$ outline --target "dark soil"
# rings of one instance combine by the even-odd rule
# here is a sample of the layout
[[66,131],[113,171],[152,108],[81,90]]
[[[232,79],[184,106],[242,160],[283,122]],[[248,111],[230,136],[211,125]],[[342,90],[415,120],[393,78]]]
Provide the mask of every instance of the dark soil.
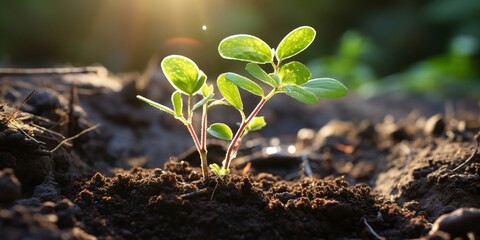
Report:
[[268,174],[261,174],[249,177],[231,176],[203,181],[197,172],[185,163],[171,163],[165,165],[164,169],[147,169],[137,168],[127,171],[121,170],[113,177],[107,177],[97,174],[80,187],[79,192],[74,198],[74,202],[85,212],[76,216],[80,221],[90,223],[85,230],[95,236],[111,236],[115,238],[133,238],[138,237],[148,239],[159,237],[170,239],[174,238],[189,239],[209,238],[218,239],[267,239],[276,238],[301,239],[324,238],[367,238],[372,237],[361,220],[365,218],[380,234],[396,238],[411,238],[421,235],[427,222],[423,216],[419,216],[413,211],[401,208],[392,202],[372,193],[371,188],[365,185],[350,186],[344,178],[328,178],[322,179],[306,178],[293,182]]
[[[474,136],[480,129],[480,110],[476,101],[446,103],[433,102],[422,98],[393,94],[366,100],[353,95],[343,99],[323,101],[319,106],[304,106],[283,97],[275,98],[261,111],[269,124],[265,131],[246,139],[233,165],[232,174],[224,178],[213,177],[203,180],[199,174],[199,159],[182,124],[135,100],[138,93],[168,104],[169,88],[160,77],[154,77],[146,89],[135,86],[136,75],[112,76],[96,73],[23,76],[0,76],[0,95],[2,102],[0,109],[0,239],[308,239],[372,239],[383,236],[389,239],[426,238],[448,239],[453,237],[478,238],[480,198],[480,161]],[[209,162],[221,163],[226,143],[211,140],[209,144]],[[224,117],[229,124],[235,125],[235,116],[227,109],[219,109],[220,113],[209,117],[213,123]],[[33,88],[37,91],[15,115],[16,108]],[[251,108],[256,99],[247,99],[245,108]],[[87,129],[91,129],[70,141],[63,141]],[[454,171],[468,158],[468,163]],[[91,128],[97,123],[102,124],[97,128]]]

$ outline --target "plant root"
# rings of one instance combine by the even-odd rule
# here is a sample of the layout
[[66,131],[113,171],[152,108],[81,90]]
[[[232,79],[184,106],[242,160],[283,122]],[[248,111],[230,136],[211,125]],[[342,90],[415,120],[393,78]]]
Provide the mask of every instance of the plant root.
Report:
[[210,201],[213,201],[214,195],[216,191],[216,190],[218,187],[219,183],[218,178],[216,180],[215,178],[216,184],[212,192],[210,199]]
[[386,238],[381,236],[376,233],[374,229],[370,226],[365,218],[363,218],[363,221],[364,223],[371,233],[373,235],[378,239],[381,240],[385,240]]
[[192,198],[197,196],[202,195],[208,192],[208,189],[206,188],[205,188],[192,192],[180,195],[179,197],[182,199]]

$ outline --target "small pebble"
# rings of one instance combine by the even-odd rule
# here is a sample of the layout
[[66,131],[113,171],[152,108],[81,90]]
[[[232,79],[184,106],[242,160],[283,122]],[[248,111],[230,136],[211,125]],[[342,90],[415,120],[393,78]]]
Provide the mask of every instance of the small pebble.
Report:
[[20,197],[21,191],[21,184],[14,174],[13,169],[7,168],[8,169],[0,170],[0,202],[5,203],[10,203],[14,201]]
[[445,125],[446,125],[442,115],[440,114],[436,114],[431,117],[426,121],[424,130],[424,134],[428,136],[441,136],[445,129]]
[[432,226],[432,229],[429,233],[429,235],[433,235],[439,232],[443,232],[447,233],[452,237],[462,237],[467,235],[468,233],[475,232],[478,234],[480,231],[480,209],[474,208],[460,208],[448,214],[444,214],[437,219]]
[[47,201],[47,202],[42,203],[40,211],[43,214],[50,214],[55,212],[55,203],[51,201]]
[[68,199],[65,198],[57,202],[56,206],[56,210],[59,211],[65,210],[73,208],[74,204]]

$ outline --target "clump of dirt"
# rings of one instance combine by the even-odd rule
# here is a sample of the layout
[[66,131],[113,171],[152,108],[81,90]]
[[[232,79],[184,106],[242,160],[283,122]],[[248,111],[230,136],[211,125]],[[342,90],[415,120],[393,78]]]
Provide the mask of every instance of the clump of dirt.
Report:
[[480,208],[480,189],[477,183],[480,182],[480,165],[477,161],[469,164],[464,168],[457,171],[452,170],[458,166],[474,152],[474,145],[470,142],[451,142],[445,139],[437,139],[436,141],[421,148],[408,145],[404,145],[413,151],[406,157],[396,157],[392,156],[389,166],[378,176],[376,188],[386,195],[391,197],[400,203],[412,201],[417,201],[421,210],[425,211],[430,220],[434,220],[441,215],[463,207],[473,207]]
[[[478,115],[470,112],[465,112],[461,115],[448,117],[437,114],[427,119],[420,118],[403,124],[410,125],[407,132],[411,140],[399,142],[391,146],[385,160],[379,167],[378,175],[376,177],[375,189],[380,191],[384,195],[390,197],[400,204],[406,204],[415,203],[417,211],[424,211],[428,219],[433,221],[442,215],[464,207],[480,208],[480,189],[478,184],[480,180],[479,171],[478,136],[480,129]],[[468,158],[470,160],[465,166],[461,166]]]
[[[3,104],[0,110],[0,169],[8,168],[13,169],[15,175],[21,183],[22,188],[25,193],[31,193],[36,186],[43,183],[53,181],[63,184],[69,183],[73,179],[88,173],[91,168],[82,160],[79,157],[82,147],[75,148],[84,140],[95,138],[95,135],[84,136],[64,142],[66,138],[63,134],[67,134],[69,125],[71,128],[83,130],[88,126],[79,125],[79,121],[75,121],[75,125],[52,121],[62,121],[59,119],[50,119],[21,111],[17,111],[13,108]],[[63,131],[59,130],[55,131],[48,128],[62,126]],[[58,108],[55,112],[61,112]],[[62,109],[64,113],[67,110]]]
[[12,169],[11,168],[7,168],[3,170],[0,170],[0,204],[6,204],[11,203],[15,200],[19,198],[20,198],[21,190],[21,184],[17,178],[16,177]]
[[114,177],[106,177],[98,173],[80,186],[74,201],[83,211],[76,215],[77,219],[83,223],[87,232],[96,236],[119,238],[130,238],[137,237],[148,239],[160,236],[169,239],[203,238],[218,239],[250,239],[293,238],[305,239],[320,238],[371,238],[372,234],[365,229],[363,218],[379,233],[387,235],[391,238],[411,238],[421,236],[428,222],[415,212],[401,207],[371,192],[370,187],[363,185],[351,186],[342,178],[332,178],[320,179],[306,178],[296,182],[285,181],[272,175],[242,176],[231,175],[224,178],[213,178],[206,181],[201,180],[197,169],[192,169],[185,162],[179,163],[170,162],[162,169],[148,169],[136,168],[129,171],[119,170]]
[[33,132],[33,128],[18,122],[7,125],[0,121],[0,169],[10,168],[14,169],[16,177],[22,182],[23,186],[33,186],[41,183],[47,179],[52,173],[53,165],[50,152],[47,150],[45,145],[41,144],[33,138],[26,137]]
[[67,200],[63,200],[56,204],[52,202],[45,202],[41,207],[33,208],[20,205],[16,205],[10,209],[0,209],[0,231],[2,235],[2,239],[78,239],[91,240],[96,239],[95,237],[86,233],[78,227],[73,226],[73,220],[71,210],[72,204],[70,203],[70,208],[65,206],[69,201]]

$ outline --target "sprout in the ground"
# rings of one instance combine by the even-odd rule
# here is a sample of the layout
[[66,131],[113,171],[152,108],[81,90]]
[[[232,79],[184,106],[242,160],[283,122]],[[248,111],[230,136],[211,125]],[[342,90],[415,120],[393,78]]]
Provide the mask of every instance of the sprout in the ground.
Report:
[[[192,60],[182,56],[174,55],[166,57],[161,64],[163,72],[171,84],[176,90],[172,95],[172,101],[173,109],[140,96],[138,98],[155,107],[172,115],[186,125],[192,137],[200,156],[203,176],[208,176],[206,140],[206,133],[220,139],[230,141],[225,158],[221,167],[216,164],[210,164],[210,168],[214,174],[220,176],[228,174],[230,170],[230,163],[236,156],[243,139],[249,132],[261,130],[267,124],[262,116],[257,116],[264,105],[269,100],[276,94],[283,93],[303,103],[310,104],[317,104],[320,98],[339,98],[347,95],[348,91],[346,87],[338,81],[330,78],[311,78],[311,73],[307,66],[297,61],[292,61],[287,63],[283,61],[298,54],[307,48],[314,40],[316,33],[314,29],[307,26],[303,26],[296,29],[285,36],[275,50],[262,40],[257,37],[245,34],[233,35],[222,40],[219,45],[218,50],[223,58],[247,62],[245,70],[257,80],[255,81],[236,73],[228,72],[220,75],[217,79],[217,86],[223,98],[214,100],[214,86],[206,84],[206,76]],[[238,111],[241,118],[240,124],[235,133],[224,123],[213,123],[207,129],[207,112],[210,107],[221,104],[233,106]],[[243,102],[238,88],[260,97],[258,104],[248,115],[243,111]],[[198,138],[192,123],[193,111],[201,107],[202,109],[200,139]],[[271,72],[267,72],[258,64],[268,64],[272,66]],[[192,101],[195,95],[201,95],[200,99],[193,105]],[[269,87],[267,93],[257,82],[265,84]],[[183,98],[187,98],[186,111],[183,106]]]

